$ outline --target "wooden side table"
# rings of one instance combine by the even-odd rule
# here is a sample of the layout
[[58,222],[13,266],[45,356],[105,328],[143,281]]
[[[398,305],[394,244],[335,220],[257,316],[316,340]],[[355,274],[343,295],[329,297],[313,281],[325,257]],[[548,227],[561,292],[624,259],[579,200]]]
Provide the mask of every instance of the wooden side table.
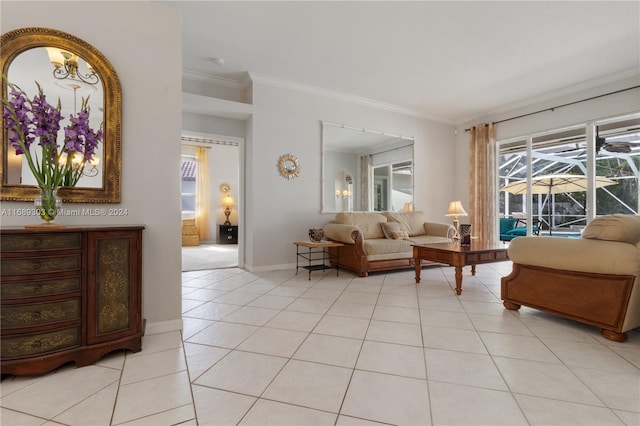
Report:
[[[332,268],[332,266],[328,265],[326,261],[335,260],[336,266],[336,276],[339,276],[339,261],[340,247],[344,247],[344,243],[334,242],[323,242],[299,241],[292,243],[296,245],[296,275],[298,272],[299,267],[302,267],[308,270],[310,281],[311,272],[317,270],[323,270]],[[335,256],[330,254],[327,249],[330,248],[337,248]],[[309,264],[301,266],[300,265],[300,259],[306,260]],[[301,252],[301,247],[303,248]],[[304,250],[305,248],[309,250]]]

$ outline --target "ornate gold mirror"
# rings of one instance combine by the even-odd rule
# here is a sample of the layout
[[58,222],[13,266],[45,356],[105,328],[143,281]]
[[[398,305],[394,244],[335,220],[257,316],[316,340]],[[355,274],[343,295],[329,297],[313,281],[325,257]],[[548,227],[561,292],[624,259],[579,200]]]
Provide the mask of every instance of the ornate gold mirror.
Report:
[[[37,93],[36,82],[40,85],[50,104],[55,105],[59,97],[64,119],[79,110],[83,99],[89,99],[91,128],[103,128],[103,140],[96,154],[97,160],[88,167],[74,187],[62,187],[57,194],[66,202],[91,203],[119,203],[121,179],[121,118],[122,98],[120,82],[114,68],[102,53],[86,42],[70,34],[48,28],[23,28],[3,34],[1,38],[0,66],[7,81],[18,86],[31,98]],[[0,199],[6,201],[32,201],[40,192],[21,154],[17,155],[9,143],[8,134],[3,125],[2,142],[0,146]],[[8,100],[8,85],[2,81],[2,99]],[[61,129],[58,138],[64,138],[64,133]]]
[[300,171],[299,163],[297,157],[290,154],[287,154],[280,156],[277,164],[278,170],[281,176],[287,179],[292,179],[298,176]]

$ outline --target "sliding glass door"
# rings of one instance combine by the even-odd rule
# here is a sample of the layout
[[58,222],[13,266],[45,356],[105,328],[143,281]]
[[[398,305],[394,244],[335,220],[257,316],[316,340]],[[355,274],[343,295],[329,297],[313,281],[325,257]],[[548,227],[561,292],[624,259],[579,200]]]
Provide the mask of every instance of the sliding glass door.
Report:
[[502,141],[498,142],[499,210],[501,216],[518,218],[529,224],[542,226],[542,234],[562,236],[579,236],[587,221],[596,216],[608,214],[637,214],[639,210],[640,148],[640,114],[606,120]]

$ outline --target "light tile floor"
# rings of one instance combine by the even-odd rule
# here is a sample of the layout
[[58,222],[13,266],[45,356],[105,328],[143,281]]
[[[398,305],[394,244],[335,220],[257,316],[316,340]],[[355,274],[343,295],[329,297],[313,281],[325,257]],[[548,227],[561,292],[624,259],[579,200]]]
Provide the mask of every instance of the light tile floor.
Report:
[[640,421],[640,331],[632,331],[626,344],[604,340],[597,329],[525,308],[515,312],[505,310],[499,301],[500,278],[511,270],[510,262],[480,265],[475,278],[465,269],[462,295],[456,296],[452,288],[454,276],[452,267],[424,268],[421,285],[415,286],[413,271],[383,273],[360,279],[347,272],[315,272],[310,276],[290,270],[256,274],[237,269],[182,273],[184,331],[145,335],[141,353],[116,352],[94,365],[77,369],[71,365],[37,378],[6,377],[2,380],[1,425],[359,425],[388,424],[411,425],[549,425],[572,424],[595,425],[638,425]]

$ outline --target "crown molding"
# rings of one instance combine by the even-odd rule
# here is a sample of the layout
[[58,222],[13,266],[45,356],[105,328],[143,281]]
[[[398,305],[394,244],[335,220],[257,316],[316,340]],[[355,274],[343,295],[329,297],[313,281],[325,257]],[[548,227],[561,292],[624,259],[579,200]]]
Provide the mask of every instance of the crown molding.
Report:
[[249,71],[249,77],[252,82],[266,85],[315,95],[352,103],[383,110],[435,121],[447,124],[455,124],[452,120],[442,117],[435,116],[427,114],[422,111],[379,101],[372,99],[324,88],[301,83],[294,82]]
[[193,81],[205,83],[240,90],[244,90],[248,86],[247,81],[249,79],[245,78],[242,82],[232,79],[210,74],[206,74],[194,71],[188,70],[182,70],[182,77],[188,80]]
[[596,95],[603,90],[607,91],[616,90],[611,88],[611,85],[619,86],[620,90],[631,84],[636,85],[640,84],[640,79],[637,67],[626,70],[597,78],[584,81],[552,91],[546,92],[539,95],[520,102],[502,106],[491,111],[483,112],[481,116],[467,117],[466,119],[456,120],[456,125],[461,125],[478,121],[485,121],[495,119],[500,116],[516,111],[524,111],[528,109],[535,109],[540,108],[544,105],[561,98],[573,96],[589,91]]

